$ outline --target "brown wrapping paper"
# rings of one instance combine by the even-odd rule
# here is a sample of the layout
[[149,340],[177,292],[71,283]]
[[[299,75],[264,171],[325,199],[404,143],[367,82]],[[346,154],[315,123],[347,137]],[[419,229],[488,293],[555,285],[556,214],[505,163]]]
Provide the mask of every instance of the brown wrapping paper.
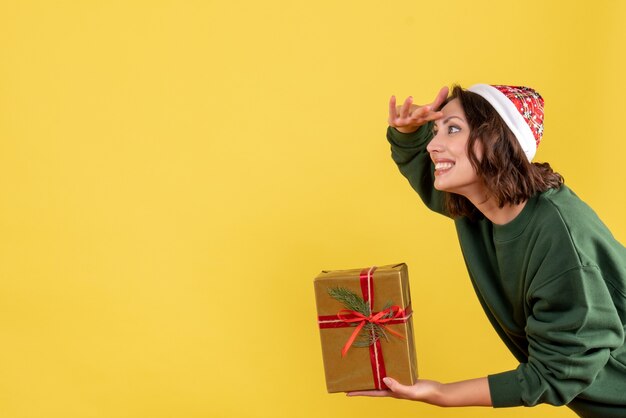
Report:
[[[341,328],[328,328],[320,329],[323,359],[328,393],[375,389],[376,385],[369,348],[352,346],[343,358],[342,349],[355,329],[353,326]],[[381,351],[387,375],[406,385],[412,385],[417,379],[417,366],[414,343],[412,320],[412,315],[404,323],[388,325],[389,328],[403,335],[404,339],[388,333],[389,340],[381,339]],[[411,306],[407,266],[402,264],[379,267],[374,271],[372,280],[374,297],[373,312],[383,311],[386,303],[390,302],[404,309]],[[360,279],[361,272],[365,269],[355,269],[336,271],[324,271],[314,279],[314,283],[318,317],[336,315],[341,310],[347,307],[329,295],[328,288],[343,287],[363,297]]]

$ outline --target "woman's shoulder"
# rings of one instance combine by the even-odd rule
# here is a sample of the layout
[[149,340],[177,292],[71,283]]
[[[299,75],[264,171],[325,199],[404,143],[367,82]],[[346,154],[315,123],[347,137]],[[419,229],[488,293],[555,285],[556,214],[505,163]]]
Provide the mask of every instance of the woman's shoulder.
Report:
[[597,215],[593,209],[586,203],[571,189],[565,185],[561,185],[558,189],[550,189],[538,195],[536,208],[540,215],[546,216],[551,221],[561,220],[566,223],[573,222],[580,222],[581,220],[590,218],[597,219]]
[[530,228],[528,232],[533,239],[543,243],[556,251],[567,251],[567,247],[574,252],[578,252],[581,245],[586,246],[585,241],[594,236],[609,236],[610,232],[590,206],[582,200],[567,186],[562,185],[560,188],[548,190],[540,194],[526,204],[532,205],[532,219],[529,223]]
[[566,240],[576,251],[595,255],[599,247],[606,248],[612,248],[625,255],[623,246],[617,242],[608,228],[593,209],[581,199],[569,188],[563,185],[558,189],[552,189],[543,193],[538,197],[535,209],[534,220],[536,234],[553,243],[563,244]]

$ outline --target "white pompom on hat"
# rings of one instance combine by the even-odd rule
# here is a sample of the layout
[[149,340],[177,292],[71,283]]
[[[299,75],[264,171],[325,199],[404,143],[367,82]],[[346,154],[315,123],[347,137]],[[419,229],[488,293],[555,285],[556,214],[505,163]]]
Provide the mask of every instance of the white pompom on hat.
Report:
[[532,161],[543,134],[544,106],[543,98],[534,90],[528,87],[518,86],[476,84],[467,89],[481,96],[489,102],[511,130],[520,144],[529,161]]

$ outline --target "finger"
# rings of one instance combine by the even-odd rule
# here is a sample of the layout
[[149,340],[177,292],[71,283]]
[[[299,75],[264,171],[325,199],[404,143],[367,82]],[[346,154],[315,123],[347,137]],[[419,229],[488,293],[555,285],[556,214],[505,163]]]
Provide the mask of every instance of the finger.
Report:
[[400,106],[397,106],[396,98],[395,95],[392,95],[389,102],[389,111],[388,124],[393,127],[397,126],[396,125],[396,121],[398,118],[398,113],[400,109]]
[[405,118],[409,116],[409,112],[411,108],[411,105],[413,100],[412,96],[409,96],[405,101],[402,106],[400,114],[400,117]]
[[441,105],[446,99],[448,95],[449,91],[449,87],[445,86],[440,89],[440,90],[435,99],[431,105],[432,109],[436,109],[438,110]]
[[410,117],[412,121],[416,123],[421,124],[428,121],[433,120],[433,115],[441,112],[432,112],[432,109],[430,105],[425,105],[414,110]]
[[391,396],[391,395],[390,391],[386,390],[372,390],[368,391],[355,391],[346,393],[346,396],[353,397],[357,396],[378,397],[386,397]]
[[419,110],[424,108],[424,106],[420,106],[415,104],[411,104],[408,113],[408,117],[413,118],[414,116]]
[[414,109],[413,113],[411,114],[411,118],[416,119],[422,118],[426,116],[431,111],[431,107],[430,105],[426,105],[424,106],[418,107]]
[[395,380],[389,377],[385,377],[383,380],[386,385],[388,386],[390,391],[394,394],[401,398],[408,399],[412,397],[412,386],[406,386],[401,384]]
[[423,119],[426,121],[432,121],[437,120],[443,118],[443,112],[439,111],[437,112],[432,112],[426,115],[425,115]]
[[389,120],[390,122],[396,118],[397,118],[396,102],[396,98],[395,95],[392,95],[389,102]]

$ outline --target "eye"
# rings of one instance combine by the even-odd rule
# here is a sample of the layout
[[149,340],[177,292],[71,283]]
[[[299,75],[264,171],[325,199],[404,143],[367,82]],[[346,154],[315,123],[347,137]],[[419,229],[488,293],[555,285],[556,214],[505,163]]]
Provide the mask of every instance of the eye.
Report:
[[453,134],[461,131],[460,127],[454,125],[450,125],[448,128],[448,134]]

